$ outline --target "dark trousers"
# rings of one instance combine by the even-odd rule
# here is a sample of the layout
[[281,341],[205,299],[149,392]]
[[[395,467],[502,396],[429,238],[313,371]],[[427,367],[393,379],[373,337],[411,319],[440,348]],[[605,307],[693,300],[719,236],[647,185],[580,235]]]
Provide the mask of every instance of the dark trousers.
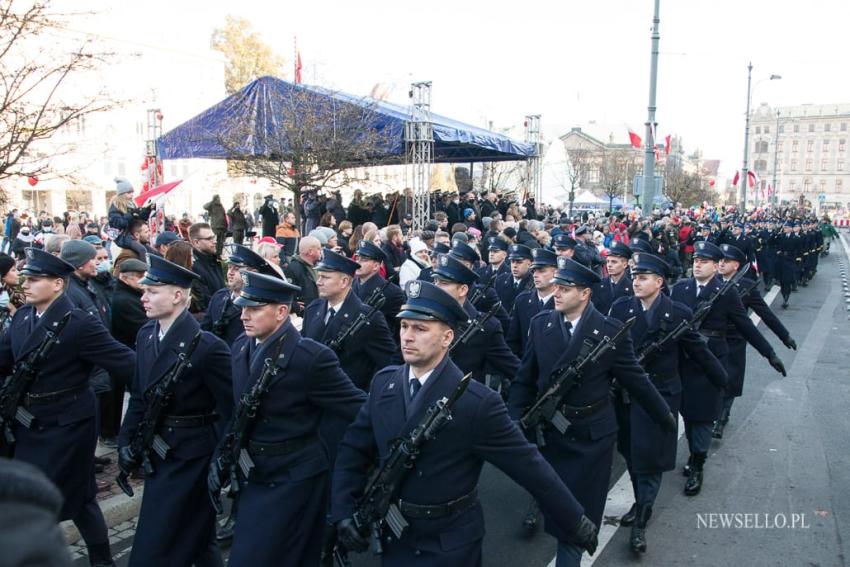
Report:
[[226,229],[216,229],[213,231],[216,237],[216,256],[221,257],[222,252],[226,237]]
[[662,477],[662,473],[647,473],[631,474],[630,472],[636,504],[639,506],[647,505],[652,506],[655,501],[661,485]]
[[233,230],[232,233],[232,238],[234,243],[242,245],[244,241],[245,231],[243,230]]
[[711,445],[713,422],[690,422],[685,419],[685,433],[691,454],[702,453],[707,453]]
[[100,413],[100,436],[104,438],[117,437],[120,430],[122,415],[125,386],[122,380],[111,377],[112,389],[99,395],[98,398]]
[[82,538],[88,546],[104,544],[108,544],[109,542],[107,529],[102,512],[94,496],[80,510],[76,516],[72,518],[72,521],[79,531]]

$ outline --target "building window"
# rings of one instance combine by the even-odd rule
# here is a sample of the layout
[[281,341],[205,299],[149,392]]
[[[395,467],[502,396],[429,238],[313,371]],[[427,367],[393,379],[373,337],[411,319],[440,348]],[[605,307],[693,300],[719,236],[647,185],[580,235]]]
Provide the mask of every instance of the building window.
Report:
[[785,132],[785,126],[784,124],[780,124],[778,128],[778,132],[781,134]]
[[756,135],[757,134],[761,134],[761,127],[759,126],[757,126],[755,130]]
[[808,193],[811,191],[812,187],[812,182],[811,178],[808,178],[804,180],[803,185],[803,191],[804,193]]
[[815,132],[815,124],[809,124],[808,127],[808,132],[812,133]]
[[821,161],[821,171],[823,172],[828,170],[828,161],[830,161],[826,158],[823,158]]
[[843,187],[843,182],[840,178],[835,181],[835,191],[838,193],[842,191]]
[[836,165],[836,170],[839,171],[844,171],[844,160],[842,159],[838,159]]
[[838,151],[842,153],[845,151],[845,139],[839,139],[839,144]]
[[845,132],[843,131],[847,131],[847,124],[846,122],[842,122],[840,125],[840,131]]
[[760,172],[764,172],[767,168],[767,164],[766,160],[755,160],[754,165],[756,171]]
[[793,128],[793,132],[795,133],[799,133],[799,125],[797,124],[795,124]]
[[797,153],[798,151],[799,145],[799,141],[797,140],[793,140],[792,143],[792,153]]
[[770,132],[770,128],[769,126],[765,126],[764,128],[764,132],[765,134],[769,134]]
[[792,172],[797,170],[798,163],[796,159],[792,159],[790,163],[790,169]]
[[829,148],[830,140],[826,139],[827,140],[823,140],[822,147],[822,152],[829,152]]
[[768,151],[768,142],[764,141],[757,141],[755,145],[754,153],[767,153]]
[[805,164],[805,171],[809,172],[812,171],[813,163],[813,159],[809,158],[807,158]]
[[819,193],[825,193],[826,191],[826,180],[821,179],[819,183]]
[[808,140],[807,143],[807,153],[811,153],[813,151],[814,145],[814,140]]
[[789,190],[792,194],[793,193],[796,191],[796,181],[793,180],[789,182]]
[[830,132],[831,130],[831,125],[830,123],[826,123],[825,125],[824,123],[824,132]]
[[777,144],[777,148],[776,151],[780,153],[783,151],[784,143],[783,141],[779,141]]

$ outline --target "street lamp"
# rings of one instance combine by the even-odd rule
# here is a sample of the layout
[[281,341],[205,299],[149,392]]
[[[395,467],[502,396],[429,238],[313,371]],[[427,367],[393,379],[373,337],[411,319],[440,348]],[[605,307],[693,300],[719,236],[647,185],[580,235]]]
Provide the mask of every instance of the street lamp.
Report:
[[[748,175],[749,171],[748,167],[749,147],[750,112],[752,93],[755,87],[751,83],[753,63],[749,63],[748,68],[748,81],[745,128],[745,137],[743,163],[741,181],[741,211],[746,212],[747,193]],[[762,82],[782,79],[780,75],[772,74],[766,79],[759,81],[756,86]]]

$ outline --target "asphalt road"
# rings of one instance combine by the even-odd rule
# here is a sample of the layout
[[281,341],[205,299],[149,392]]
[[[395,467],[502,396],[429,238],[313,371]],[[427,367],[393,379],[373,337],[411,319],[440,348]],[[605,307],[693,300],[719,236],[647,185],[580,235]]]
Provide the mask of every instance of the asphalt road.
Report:
[[[643,556],[635,556],[628,547],[628,528],[617,529],[617,515],[632,502],[623,476],[624,464],[617,455],[609,484],[616,489],[610,493],[599,550],[593,558],[586,557],[582,565],[619,566],[632,564],[708,566],[725,565],[778,566],[846,566],[845,545],[850,539],[850,378],[848,359],[850,355],[850,295],[843,272],[850,268],[844,248],[833,242],[832,253],[821,261],[818,274],[810,285],[793,294],[788,310],[780,309],[781,298],[772,305],[798,344],[798,352],[788,350],[762,323],[760,327],[790,372],[784,380],[750,347],[744,395],[736,401],[724,439],[714,442],[705,471],[705,483],[701,494],[690,498],[683,495],[684,478],[677,472],[665,475],[648,532],[649,549]],[[529,497],[500,471],[486,465],[479,489],[485,512],[487,531],[484,543],[485,565],[554,567],[555,541],[540,530],[531,538],[521,530],[521,522]],[[126,565],[131,537],[115,543],[118,565]],[[377,566],[379,560],[368,554],[352,557],[355,567]],[[685,438],[679,438],[679,461],[683,465],[688,453]],[[85,558],[74,563],[86,566]]]

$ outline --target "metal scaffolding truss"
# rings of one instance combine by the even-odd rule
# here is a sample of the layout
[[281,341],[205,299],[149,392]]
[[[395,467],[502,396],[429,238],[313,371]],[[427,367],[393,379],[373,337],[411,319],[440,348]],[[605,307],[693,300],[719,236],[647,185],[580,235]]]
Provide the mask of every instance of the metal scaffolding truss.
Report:
[[423,229],[430,216],[430,181],[431,169],[434,159],[434,141],[431,117],[431,81],[426,81],[412,83],[409,93],[411,104],[411,118],[405,125],[405,141],[407,149],[407,161],[411,170],[411,187],[413,194],[413,230]]
[[526,165],[527,169],[526,180],[526,194],[532,194],[538,203],[542,201],[542,178],[541,153],[540,119],[542,115],[527,115],[525,118],[525,141],[530,144],[533,144],[535,149],[535,155],[527,159]]

